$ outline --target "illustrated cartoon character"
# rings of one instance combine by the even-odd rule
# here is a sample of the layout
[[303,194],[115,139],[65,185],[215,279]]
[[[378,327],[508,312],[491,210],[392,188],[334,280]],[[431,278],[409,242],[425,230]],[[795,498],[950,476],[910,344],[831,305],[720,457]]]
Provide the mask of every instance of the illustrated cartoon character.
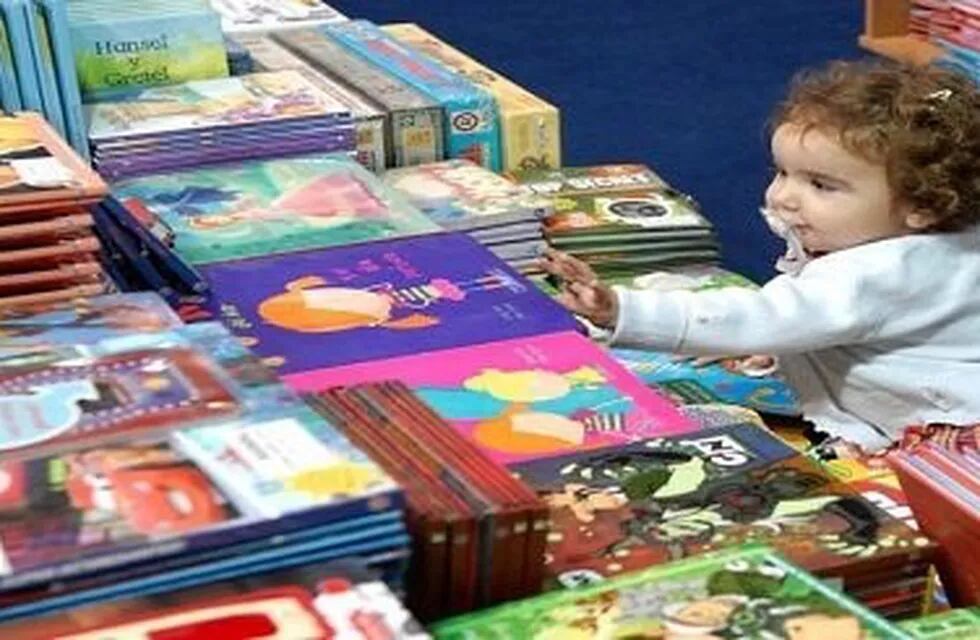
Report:
[[0,442],[0,450],[24,445],[54,437],[78,425],[83,415],[82,401],[96,401],[100,396],[97,386],[90,380],[71,380],[44,385],[26,392],[17,392],[0,395],[0,423],[4,428],[4,436]]
[[86,513],[87,521],[104,522],[110,527],[113,521],[120,519],[139,534],[150,535],[187,531],[225,520],[227,516],[225,509],[206,476],[198,469],[164,448],[151,446],[97,449],[65,456],[68,472],[66,491],[73,506]]
[[285,293],[276,294],[262,301],[258,307],[258,315],[268,323],[289,330],[305,333],[327,333],[375,327],[391,329],[418,329],[440,324],[439,316],[418,312],[442,301],[457,302],[464,300],[471,292],[507,288],[519,290],[523,287],[504,271],[490,270],[487,274],[471,281],[454,283],[446,279],[436,278],[422,284],[397,288],[385,283],[365,288],[356,288],[328,285],[324,279],[317,276],[309,276],[288,282]]
[[628,430],[627,416],[633,407],[633,401],[607,382],[606,374],[594,367],[585,366],[566,372],[559,372],[536,368],[511,370],[483,369],[463,381],[458,388],[422,387],[415,389],[416,393],[445,419],[457,422],[463,421],[472,423],[471,435],[480,444],[493,450],[509,454],[531,456],[573,449],[580,446],[598,447],[623,438]]
[[533,625],[529,638],[536,640],[585,640],[597,638],[613,638],[622,611],[618,591],[609,590],[588,598],[579,599],[567,605],[554,608],[537,623]]

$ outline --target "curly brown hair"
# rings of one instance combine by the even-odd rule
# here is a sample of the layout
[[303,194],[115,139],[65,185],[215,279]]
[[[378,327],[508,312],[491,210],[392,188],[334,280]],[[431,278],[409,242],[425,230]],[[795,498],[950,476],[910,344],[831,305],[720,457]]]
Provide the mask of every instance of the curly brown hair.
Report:
[[836,61],[822,68],[801,72],[794,79],[787,99],[776,108],[771,121],[771,131],[787,123],[834,133],[845,148],[869,161],[884,163],[892,191],[899,200],[926,214],[928,231],[958,231],[980,222],[980,93],[971,78],[934,66],[918,67],[882,60]]

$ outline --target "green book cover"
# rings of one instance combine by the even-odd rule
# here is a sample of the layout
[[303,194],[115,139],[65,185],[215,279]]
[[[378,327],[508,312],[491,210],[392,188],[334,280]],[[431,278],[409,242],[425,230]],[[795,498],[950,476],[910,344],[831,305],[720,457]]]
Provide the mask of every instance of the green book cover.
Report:
[[980,640],[980,606],[968,608],[956,609],[901,622],[899,626],[917,640]]
[[764,547],[751,545],[671,563],[632,573],[588,587],[551,593],[448,620],[431,627],[434,637],[440,640],[468,639],[575,640],[597,639],[644,640],[744,639],[761,640],[860,640],[889,639],[910,640],[914,637],[866,609]]

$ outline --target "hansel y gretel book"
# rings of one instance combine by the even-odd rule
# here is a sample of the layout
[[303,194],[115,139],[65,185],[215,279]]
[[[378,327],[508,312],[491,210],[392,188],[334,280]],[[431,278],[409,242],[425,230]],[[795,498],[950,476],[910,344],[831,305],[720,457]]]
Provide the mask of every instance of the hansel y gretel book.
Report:
[[303,375],[287,376],[287,382],[304,391],[392,379],[403,381],[426,403],[498,462],[512,463],[690,431],[695,426],[665,398],[645,387],[587,338],[570,331],[515,339],[346,366]]
[[564,310],[481,245],[463,234],[440,233],[202,266],[202,271],[216,291],[207,307],[253,349],[294,383],[298,374],[334,366],[520,336],[575,329],[578,323]]
[[548,594],[437,623],[431,630],[436,640],[603,640],[611,638],[655,640],[711,639],[726,640],[911,640],[910,636],[764,547],[752,545],[661,566],[622,576],[609,582],[580,589]]
[[175,250],[190,262],[198,264],[382,239],[397,236],[438,231],[439,227],[398,195],[382,185],[375,176],[351,160],[338,155],[322,154],[300,157],[248,162],[148,176],[120,182],[113,186],[116,196],[128,203],[138,203],[160,217],[175,231]]

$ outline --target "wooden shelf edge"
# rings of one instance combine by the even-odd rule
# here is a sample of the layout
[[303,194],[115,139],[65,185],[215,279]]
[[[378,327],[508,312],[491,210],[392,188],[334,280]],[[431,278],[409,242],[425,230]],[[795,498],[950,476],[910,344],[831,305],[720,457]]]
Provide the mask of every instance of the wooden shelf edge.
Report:
[[859,38],[859,46],[877,54],[901,61],[919,65],[929,64],[943,54],[943,50],[936,45],[908,36],[872,37],[862,34]]

